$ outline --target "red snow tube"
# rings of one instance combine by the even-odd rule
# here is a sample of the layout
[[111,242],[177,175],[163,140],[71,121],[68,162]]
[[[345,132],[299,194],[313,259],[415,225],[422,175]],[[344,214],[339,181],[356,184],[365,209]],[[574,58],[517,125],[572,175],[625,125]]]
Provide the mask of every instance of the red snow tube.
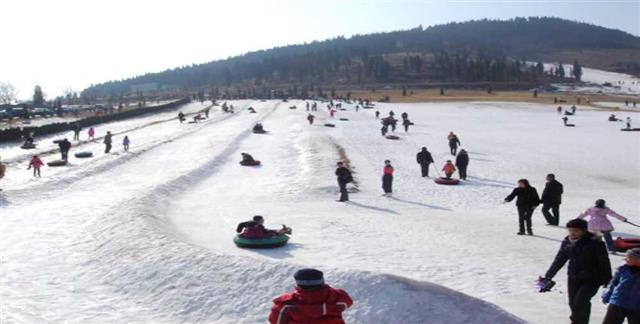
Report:
[[400,138],[400,137],[393,135],[388,135],[384,137],[390,140],[399,140]]
[[262,163],[258,160],[254,160],[253,162],[245,161],[240,161],[240,164],[244,166],[257,166],[261,164]]
[[443,185],[457,185],[461,182],[458,179],[448,178],[449,179],[441,177],[439,178],[434,179],[434,180],[435,183]]
[[47,163],[48,166],[50,167],[54,167],[67,165],[67,161],[61,160],[55,160]]
[[624,238],[618,237],[614,242],[614,246],[615,250],[622,252],[626,251],[633,248],[640,247],[640,239]]

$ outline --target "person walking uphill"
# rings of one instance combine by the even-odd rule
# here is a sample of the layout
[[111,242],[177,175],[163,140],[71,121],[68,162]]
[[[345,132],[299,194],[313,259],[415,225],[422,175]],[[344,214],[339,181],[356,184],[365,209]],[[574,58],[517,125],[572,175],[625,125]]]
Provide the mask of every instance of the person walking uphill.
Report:
[[89,140],[93,141],[95,138],[95,129],[92,127],[90,127],[88,131],[88,136]]
[[111,149],[112,145],[112,135],[110,131],[108,131],[104,138],[103,144],[104,142],[105,146],[105,153],[109,153]]
[[627,251],[626,260],[626,264],[618,268],[617,272],[608,286],[608,290],[603,294],[602,300],[605,304],[609,304],[602,324],[623,324],[626,317],[629,324],[636,324],[640,323],[640,248],[635,248]]
[[[555,174],[548,174],[546,177],[546,184],[544,189],[542,193],[541,200],[543,205],[541,211],[546,220],[549,225],[559,226],[559,207],[561,203],[561,199],[563,192],[563,185],[555,179]],[[552,213],[549,212],[550,209]]]
[[587,222],[581,219],[573,219],[566,224],[568,235],[562,242],[554,260],[541,281],[549,282],[565,264],[569,262],[567,273],[568,277],[568,298],[571,311],[570,320],[572,324],[588,324],[591,308],[591,300],[601,286],[606,285],[611,279],[611,265],[604,245],[597,236],[587,231]]
[[383,169],[382,186],[382,187],[384,191],[384,195],[389,197],[392,193],[392,189],[393,177],[394,169],[391,165],[391,164],[390,160],[386,160],[384,161],[385,165]]
[[340,194],[339,202],[345,202],[349,200],[348,193],[346,186],[347,184],[353,181],[352,175],[349,169],[344,166],[343,162],[337,162],[337,168],[335,174],[337,177],[337,181],[339,186]]
[[429,175],[429,167],[431,163],[434,163],[433,157],[426,147],[422,147],[422,150],[418,153],[417,154],[416,159],[421,168],[421,171],[422,177],[428,177]]
[[467,153],[464,149],[461,149],[456,158],[455,165],[458,169],[460,179],[462,180],[466,180],[467,176],[467,169],[469,162],[469,157]]
[[516,235],[525,235],[525,224],[528,235],[533,235],[531,219],[533,212],[540,202],[539,196],[536,189],[532,187],[527,179],[519,179],[517,187],[513,189],[512,193],[505,198],[504,202],[510,202],[517,197],[516,203],[519,219],[519,230]]
[[452,155],[455,156],[457,152],[457,147],[461,144],[457,136],[451,131],[448,136],[447,138],[449,142],[449,144],[450,150]]
[[590,218],[588,223],[589,231],[602,233],[607,247],[611,253],[615,254],[615,249],[611,233],[615,229],[607,217],[608,216],[613,217],[623,222],[627,222],[627,218],[620,215],[610,209],[606,206],[606,202],[602,198],[595,201],[595,206],[587,209],[578,216],[579,219],[583,219],[589,216]]
[[331,287],[325,283],[322,271],[314,269],[300,269],[293,275],[296,282],[295,292],[286,293],[274,299],[272,308],[269,317],[269,324],[345,324],[341,314],[353,305],[353,300],[344,290]]
[[41,177],[41,173],[40,170],[41,168],[44,164],[42,160],[36,155],[34,155],[30,161],[27,170],[33,168],[33,176],[36,177]]
[[128,137],[129,136],[125,136],[122,143],[124,151],[128,151],[129,149],[130,141]]

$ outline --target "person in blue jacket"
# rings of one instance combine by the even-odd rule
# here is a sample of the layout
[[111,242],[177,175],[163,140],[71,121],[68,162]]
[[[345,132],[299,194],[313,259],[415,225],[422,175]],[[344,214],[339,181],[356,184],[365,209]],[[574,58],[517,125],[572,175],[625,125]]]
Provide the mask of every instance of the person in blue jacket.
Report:
[[616,273],[602,297],[603,302],[609,305],[604,319],[602,324],[622,324],[626,318],[629,324],[636,324],[640,323],[640,248],[635,248],[627,251],[626,264],[618,268]]

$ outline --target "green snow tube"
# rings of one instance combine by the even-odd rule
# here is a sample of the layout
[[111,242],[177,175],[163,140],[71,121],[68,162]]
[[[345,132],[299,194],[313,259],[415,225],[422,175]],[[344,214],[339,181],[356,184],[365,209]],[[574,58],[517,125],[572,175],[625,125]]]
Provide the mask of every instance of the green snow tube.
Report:
[[241,248],[266,249],[275,248],[280,247],[286,245],[290,237],[286,235],[279,235],[271,237],[265,238],[255,239],[243,238],[236,235],[233,240],[236,245]]
[[73,155],[77,158],[88,158],[93,156],[93,153],[89,151],[84,151],[82,152],[78,152]]

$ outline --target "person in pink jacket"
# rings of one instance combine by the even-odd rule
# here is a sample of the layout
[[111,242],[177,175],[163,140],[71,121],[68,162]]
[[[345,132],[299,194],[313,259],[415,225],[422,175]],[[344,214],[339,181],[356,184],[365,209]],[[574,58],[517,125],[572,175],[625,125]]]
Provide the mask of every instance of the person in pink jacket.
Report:
[[42,160],[37,156],[39,155],[34,155],[30,161],[29,165],[27,170],[33,168],[33,173],[34,177],[41,177],[41,173],[40,170],[41,168],[44,164]]
[[615,250],[611,233],[615,229],[609,220],[607,216],[613,217],[623,222],[627,222],[627,218],[620,215],[610,209],[606,206],[606,202],[602,198],[595,201],[595,206],[587,209],[580,214],[578,218],[582,219],[589,216],[588,227],[589,231],[594,232],[599,232],[603,234],[607,248],[611,253],[615,253]]

